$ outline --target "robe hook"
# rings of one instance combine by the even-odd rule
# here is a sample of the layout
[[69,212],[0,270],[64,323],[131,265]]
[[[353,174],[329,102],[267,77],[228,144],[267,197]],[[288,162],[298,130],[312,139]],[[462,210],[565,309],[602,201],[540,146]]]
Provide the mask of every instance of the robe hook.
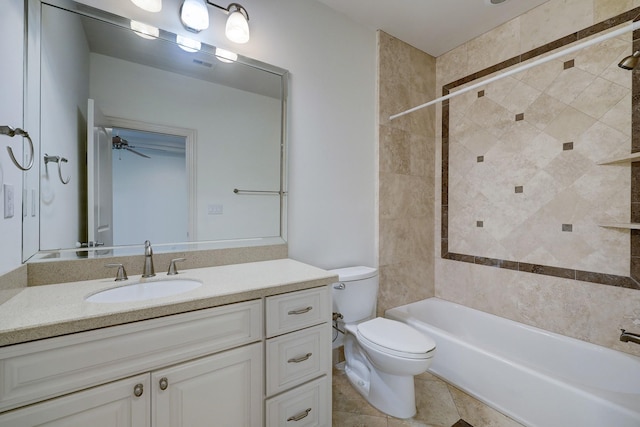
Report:
[[69,175],[66,180],[66,182],[63,178],[61,167],[62,162],[67,163],[68,161],[66,158],[58,156],[51,156],[45,153],[44,160],[46,166],[49,162],[54,162],[58,164],[58,173],[60,181],[65,185],[69,183],[71,178]]

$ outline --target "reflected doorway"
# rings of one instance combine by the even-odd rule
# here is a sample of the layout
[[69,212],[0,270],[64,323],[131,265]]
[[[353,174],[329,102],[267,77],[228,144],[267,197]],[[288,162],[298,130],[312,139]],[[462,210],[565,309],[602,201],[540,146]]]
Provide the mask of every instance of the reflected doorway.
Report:
[[112,127],[112,172],[113,194],[113,245],[131,245],[150,240],[154,243],[182,242],[189,241],[189,185],[186,156],[187,137],[119,127]]

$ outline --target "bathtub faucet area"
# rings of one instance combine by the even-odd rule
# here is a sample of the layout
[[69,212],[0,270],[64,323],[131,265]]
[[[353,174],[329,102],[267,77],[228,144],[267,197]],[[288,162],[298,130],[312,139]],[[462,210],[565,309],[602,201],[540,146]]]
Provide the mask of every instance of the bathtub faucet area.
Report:
[[626,331],[625,329],[621,329],[620,341],[625,342],[632,342],[638,344],[640,344],[640,334],[631,333]]

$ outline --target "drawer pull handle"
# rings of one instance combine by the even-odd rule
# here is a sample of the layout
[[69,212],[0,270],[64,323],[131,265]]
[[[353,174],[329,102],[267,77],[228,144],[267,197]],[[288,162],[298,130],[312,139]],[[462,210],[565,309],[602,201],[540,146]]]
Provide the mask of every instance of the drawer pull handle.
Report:
[[312,408],[309,408],[304,411],[294,416],[289,417],[287,420],[288,421],[298,421],[303,419],[308,416]]
[[312,353],[307,353],[306,355],[295,358],[290,359],[289,358],[288,363],[300,363],[309,359],[312,355]]
[[296,310],[292,310],[288,312],[288,315],[298,315],[306,313],[312,310],[313,307],[312,306],[308,306],[308,307],[301,309]]
[[143,384],[139,383],[134,386],[134,394],[137,398],[138,397],[142,396],[144,390],[143,388]]
[[159,386],[161,390],[166,390],[168,387],[168,380],[166,377],[162,377],[159,381]]

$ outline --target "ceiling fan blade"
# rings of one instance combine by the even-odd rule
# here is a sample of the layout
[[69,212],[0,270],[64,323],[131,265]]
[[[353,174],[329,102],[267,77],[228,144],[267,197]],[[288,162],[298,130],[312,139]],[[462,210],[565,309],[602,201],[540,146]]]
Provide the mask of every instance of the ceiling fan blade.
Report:
[[133,148],[127,147],[122,147],[125,149],[137,155],[145,158],[149,158],[150,160],[150,157],[137,151],[132,149]]

